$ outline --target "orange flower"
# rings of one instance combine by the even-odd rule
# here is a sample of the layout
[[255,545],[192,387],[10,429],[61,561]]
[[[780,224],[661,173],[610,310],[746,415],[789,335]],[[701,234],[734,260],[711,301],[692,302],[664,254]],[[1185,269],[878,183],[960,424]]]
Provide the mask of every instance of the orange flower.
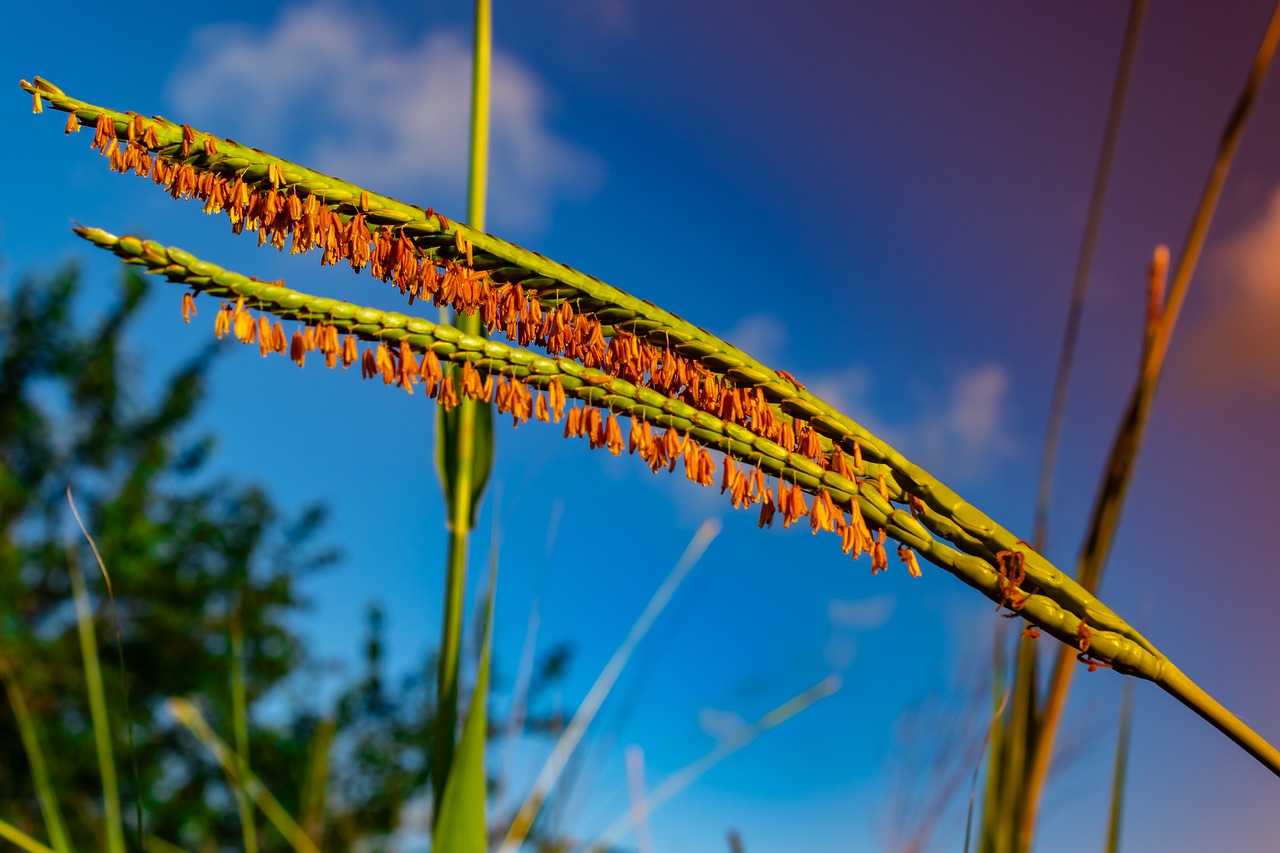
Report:
[[605,426],[605,445],[611,454],[615,456],[619,456],[624,446],[619,424],[616,414],[610,413]]
[[194,295],[189,292],[183,293],[182,304],[182,315],[185,323],[189,323],[192,316],[195,316],[197,313],[194,300]]
[[419,375],[426,388],[426,393],[430,396],[435,397],[441,379],[443,375],[443,369],[439,360],[434,351],[428,349],[424,355],[420,366]]
[[413,384],[418,381],[419,364],[407,340],[401,340],[399,354],[399,371],[398,378],[400,386],[410,394],[413,394]]
[[882,528],[877,531],[877,537],[873,544],[871,549],[872,557],[872,574],[876,575],[879,571],[888,569],[887,556],[884,546],[886,535],[885,530]]
[[377,370],[381,372],[384,383],[389,385],[396,381],[397,371],[390,352],[384,343],[379,343],[374,357]]
[[910,577],[917,578],[923,576],[917,560],[915,552],[909,547],[902,543],[897,550],[900,559],[907,567]]
[[260,315],[258,322],[258,340],[260,351],[260,355],[265,358],[274,348],[274,339],[273,330],[270,321],[266,315]]
[[344,338],[341,353],[341,360],[343,364],[344,371],[359,358],[359,351],[357,338],[353,335],[349,334]]
[[290,358],[296,362],[301,369],[305,364],[305,359],[308,349],[305,337],[301,331],[296,331],[292,337],[290,347]]
[[454,408],[459,404],[459,400],[452,375],[447,373],[442,379],[438,397],[438,401],[446,412]]
[[559,422],[563,416],[566,403],[565,392],[558,378],[553,378],[548,387],[548,394],[550,398],[550,403],[555,422]]
[[232,320],[232,311],[229,304],[224,302],[215,319],[214,332],[216,338],[220,339],[231,330]]

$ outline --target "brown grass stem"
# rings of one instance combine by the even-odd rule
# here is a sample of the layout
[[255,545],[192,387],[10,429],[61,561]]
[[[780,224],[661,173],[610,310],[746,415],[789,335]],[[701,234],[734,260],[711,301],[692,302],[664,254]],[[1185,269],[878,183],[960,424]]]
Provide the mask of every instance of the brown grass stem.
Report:
[[[1096,591],[1115,534],[1170,341],[1236,151],[1280,39],[1280,3],[1276,4],[1237,104],[1228,119],[1163,304],[1158,295],[1164,293],[1168,256],[1161,246],[1155,253],[1149,283],[1150,303],[1159,310],[1147,319],[1140,374],[1115,439],[1078,565],[1077,580],[1091,592]],[[1043,786],[1052,758],[1052,751],[1066,697],[1075,669],[1069,655],[1058,651],[1041,721],[1041,731],[1031,758],[1028,790],[1030,794],[1019,835],[1029,849]],[[1274,772],[1280,772],[1280,753],[1233,717],[1238,726],[1224,727],[1225,720],[1214,724],[1225,733],[1237,732],[1245,739],[1236,742],[1256,757],[1266,756]],[[1196,687],[1195,693],[1169,691],[1175,695],[1211,699]],[[1206,704],[1189,705],[1204,717],[1209,710]]]
[[1058,363],[1042,458],[1033,529],[1032,547],[1043,553],[1047,545],[1048,515],[1056,462],[1070,379],[1088,285],[1127,94],[1135,62],[1148,0],[1131,0],[1119,65],[1113,87],[1101,149],[1094,177],[1085,228],[1078,256],[1065,330]]

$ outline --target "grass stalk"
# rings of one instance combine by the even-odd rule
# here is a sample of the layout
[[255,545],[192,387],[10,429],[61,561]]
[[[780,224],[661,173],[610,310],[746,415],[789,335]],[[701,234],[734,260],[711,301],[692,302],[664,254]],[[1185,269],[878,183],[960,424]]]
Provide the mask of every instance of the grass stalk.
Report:
[[302,810],[300,823],[307,835],[318,845],[322,843],[324,832],[324,823],[326,811],[326,794],[329,772],[329,757],[331,745],[336,731],[336,723],[331,719],[324,719],[318,725],[309,750],[308,771],[305,784],[301,793],[300,799]]
[[[841,676],[833,674],[773,709],[737,733],[724,739],[706,754],[670,775],[641,801],[639,808],[648,816],[686,789],[719,763],[753,742],[765,732],[777,726],[838,691],[841,686]],[[636,806],[632,806],[615,820],[600,836],[584,848],[591,853],[601,853],[610,849],[631,825],[632,813]]]
[[68,563],[76,614],[76,618],[91,714],[91,721],[103,792],[105,840],[108,853],[125,853],[124,835],[109,716],[107,710],[92,611],[84,578],[74,551],[68,548]]
[[[1149,282],[1150,308],[1145,334],[1141,372],[1115,439],[1078,564],[1077,579],[1086,590],[1096,591],[1113,542],[1170,341],[1230,168],[1280,39],[1280,3],[1276,3],[1237,104],[1227,120],[1212,167],[1198,203],[1166,297],[1162,300],[1167,254],[1157,250]],[[1058,650],[1043,713],[1041,734],[1033,752],[1028,787],[1029,798],[1019,836],[1029,847],[1063,707],[1075,669],[1068,654]],[[1228,728],[1242,736],[1236,742],[1253,755],[1276,761],[1280,754],[1246,726],[1243,730],[1227,719],[1216,719],[1213,724],[1225,733]],[[1204,702],[1198,687],[1188,691],[1184,676],[1174,668],[1173,688],[1156,678],[1167,691],[1180,698],[1195,696],[1193,708],[1201,716],[1216,713],[1210,704]]]
[[1120,836],[1124,802],[1124,792],[1127,776],[1129,748],[1133,710],[1133,681],[1127,681],[1124,687],[1117,738],[1109,813],[1107,839],[1105,847],[1106,853],[1118,853],[1120,845]]
[[[240,611],[242,602],[238,599],[231,616],[231,647],[232,655],[231,680],[233,726],[238,766],[238,778],[242,780],[248,777],[249,768],[249,748],[245,675],[244,640]],[[258,853],[258,840],[249,797],[242,784],[232,786],[240,822],[245,853]]]
[[[459,660],[461,652],[462,612],[466,585],[468,541],[492,456],[491,413],[474,400],[462,400],[454,411],[438,413],[437,446],[446,504],[448,538],[441,642],[438,672],[438,720],[433,770],[436,816],[442,804],[444,787],[452,765],[457,725]],[[476,0],[473,53],[468,195],[469,218],[475,228],[484,228],[489,124],[491,9],[489,0]],[[455,317],[453,325],[466,335],[483,335],[479,315],[462,312]]]
[[645,790],[644,769],[644,751],[639,745],[631,744],[625,749],[625,762],[628,797],[630,809],[629,814],[630,825],[637,853],[655,853],[648,817],[648,804],[644,794]]
[[1047,545],[1048,512],[1071,372],[1111,171],[1127,94],[1135,62],[1148,0],[1131,0],[1119,65],[1113,86],[1103,139],[1093,183],[1084,233],[1077,261],[1067,319],[1057,370],[1043,451],[1033,527],[1032,546],[1043,553]]
[[0,679],[4,684],[18,730],[31,770],[33,784],[47,833],[54,849],[59,853],[70,853],[71,849],[56,793],[50,780],[34,722],[31,717],[23,692],[8,658],[0,657]]
[[0,838],[10,842],[20,849],[32,853],[57,853],[53,849],[38,841],[4,820],[0,819]]
[[295,851],[299,853],[319,853],[319,849],[251,770],[246,769],[241,777],[242,763],[238,755],[231,749],[213,731],[194,704],[184,699],[177,698],[168,700],[167,707],[170,714],[196,737],[219,763],[234,785],[243,788],[262,812],[271,822]]
[[645,607],[621,644],[604,667],[553,749],[552,753],[539,774],[528,796],[517,813],[500,848],[501,853],[515,853],[531,828],[536,817],[589,726],[637,647],[721,529],[718,521],[709,520],[702,523],[679,560]]

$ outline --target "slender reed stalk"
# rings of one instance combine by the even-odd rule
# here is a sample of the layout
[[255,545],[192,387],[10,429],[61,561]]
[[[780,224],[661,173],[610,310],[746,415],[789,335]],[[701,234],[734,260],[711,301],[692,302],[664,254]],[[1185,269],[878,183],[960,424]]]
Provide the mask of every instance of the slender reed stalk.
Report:
[[1078,256],[1067,320],[1055,379],[1039,478],[1033,532],[1032,545],[1038,551],[1044,551],[1047,545],[1047,524],[1057,454],[1074,356],[1093,261],[1127,94],[1135,62],[1148,0],[1131,0],[1118,68],[1111,96],[1101,149],[1092,187],[1085,228]]
[[52,849],[5,821],[0,820],[0,837],[13,844],[20,849],[32,853],[57,853]]
[[536,817],[582,737],[640,642],[719,532],[719,523],[710,519],[701,525],[674,568],[656,592],[599,675],[559,740],[536,780],[530,793],[518,811],[500,848],[501,853],[515,853],[531,828]]
[[1127,772],[1131,726],[1133,713],[1133,681],[1125,682],[1121,707],[1112,782],[1112,790],[1109,808],[1107,839],[1105,849],[1106,853],[1118,853],[1120,845],[1120,834],[1124,803],[1124,790],[1127,779]]
[[[755,740],[764,733],[837,692],[841,686],[841,678],[833,673],[818,683],[773,709],[735,735],[724,739],[705,755],[673,773],[643,799],[640,806],[645,814],[651,814],[718,764]],[[591,853],[602,853],[613,846],[631,824],[632,809],[621,815],[595,840],[583,848]]]
[[0,657],[0,681],[3,681],[24,750],[31,768],[32,778],[45,827],[53,847],[59,853],[70,853],[70,844],[56,794],[50,780],[34,722],[31,717],[23,692],[8,658]]
[[167,706],[169,713],[198,739],[220,764],[236,786],[242,787],[295,851],[299,853],[319,853],[319,849],[251,770],[244,769],[244,777],[240,775],[243,766],[240,757],[215,734],[195,705],[185,699],[175,698],[168,701]]
[[[240,613],[241,603],[238,599],[231,616],[231,635],[232,667],[231,674],[232,712],[238,767],[238,778],[242,780],[248,777],[249,768],[249,750],[245,680],[244,639]],[[232,786],[239,816],[245,853],[257,853],[258,847],[257,835],[249,797],[242,783]]]
[[91,720],[103,791],[105,840],[108,853],[126,853],[110,723],[107,711],[92,610],[89,600],[84,578],[74,551],[68,549],[68,561],[82,657],[90,706]]
[[[463,603],[466,583],[468,542],[493,455],[493,435],[490,409],[464,398],[455,409],[439,413],[437,424],[437,450],[446,506],[448,541],[437,695],[438,716],[433,773],[436,811],[432,815],[439,815],[445,785],[452,765],[456,734]],[[489,120],[491,17],[490,0],[476,0],[474,36],[468,191],[468,215],[475,228],[484,228]],[[478,314],[462,312],[457,315],[453,324],[464,334],[483,335]],[[447,319],[447,309],[442,307],[442,321]],[[460,372],[454,372],[455,382],[460,381]]]
[[326,793],[329,775],[329,758],[331,745],[336,731],[336,724],[331,718],[319,722],[310,747],[306,781],[300,796],[301,810],[300,826],[318,847],[323,840],[326,805]]
[[[1113,444],[1078,565],[1077,576],[1082,586],[1091,592],[1097,589],[1118,525],[1169,343],[1230,168],[1280,39],[1280,3],[1276,3],[1237,104],[1227,120],[1211,170],[1198,203],[1165,299],[1162,299],[1168,251],[1156,250],[1149,285],[1149,309],[1140,374]],[[1029,849],[1040,796],[1050,763],[1058,725],[1075,668],[1060,651],[1055,661],[1041,722],[1041,733],[1031,758],[1028,789],[1030,795],[1019,836]],[[1181,673],[1158,681],[1165,690],[1178,697],[1187,691]],[[1259,744],[1240,744],[1256,756]],[[1222,731],[1225,720],[1214,724]],[[1196,709],[1204,717],[1206,709]]]

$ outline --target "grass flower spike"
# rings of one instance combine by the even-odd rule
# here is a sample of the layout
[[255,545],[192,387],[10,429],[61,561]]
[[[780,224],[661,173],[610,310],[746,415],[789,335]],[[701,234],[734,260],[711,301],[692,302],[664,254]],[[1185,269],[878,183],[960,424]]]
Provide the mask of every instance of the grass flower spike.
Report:
[[[1076,649],[1083,662],[1152,680],[1186,703],[1280,775],[1280,753],[1195,686],[1141,634],[1049,561],[874,434],[818,397],[787,371],[771,369],[701,328],[599,280],[424,208],[411,206],[181,124],[106,109],[74,99],[39,78],[22,88],[95,132],[92,144],[116,171],[148,178],[174,198],[196,198],[211,215],[225,213],[235,233],[256,232],[258,243],[299,254],[317,251],[323,265],[345,264],[397,288],[410,306],[425,300],[478,316],[484,329],[511,342],[499,343],[420,318],[308,295],[223,270],[176,248],[85,227],[76,233],[122,258],[185,286],[182,317],[192,317],[196,292],[221,302],[214,318],[215,334],[258,346],[263,355],[286,352],[301,367],[314,349],[330,368],[360,362],[362,375],[414,395],[417,388],[447,410],[465,399],[494,405],[517,425],[532,419],[562,423],[563,434],[614,455],[635,454],[655,472],[666,468],[704,487],[716,486],[735,509],[758,508],[759,525],[807,523],[812,534],[829,533],[855,559],[867,552],[872,574],[889,569],[888,541],[895,540],[899,561],[912,576],[921,576],[919,557],[939,566],[1007,610]],[[287,349],[282,323],[298,324]],[[445,364],[460,366],[456,380]]]

